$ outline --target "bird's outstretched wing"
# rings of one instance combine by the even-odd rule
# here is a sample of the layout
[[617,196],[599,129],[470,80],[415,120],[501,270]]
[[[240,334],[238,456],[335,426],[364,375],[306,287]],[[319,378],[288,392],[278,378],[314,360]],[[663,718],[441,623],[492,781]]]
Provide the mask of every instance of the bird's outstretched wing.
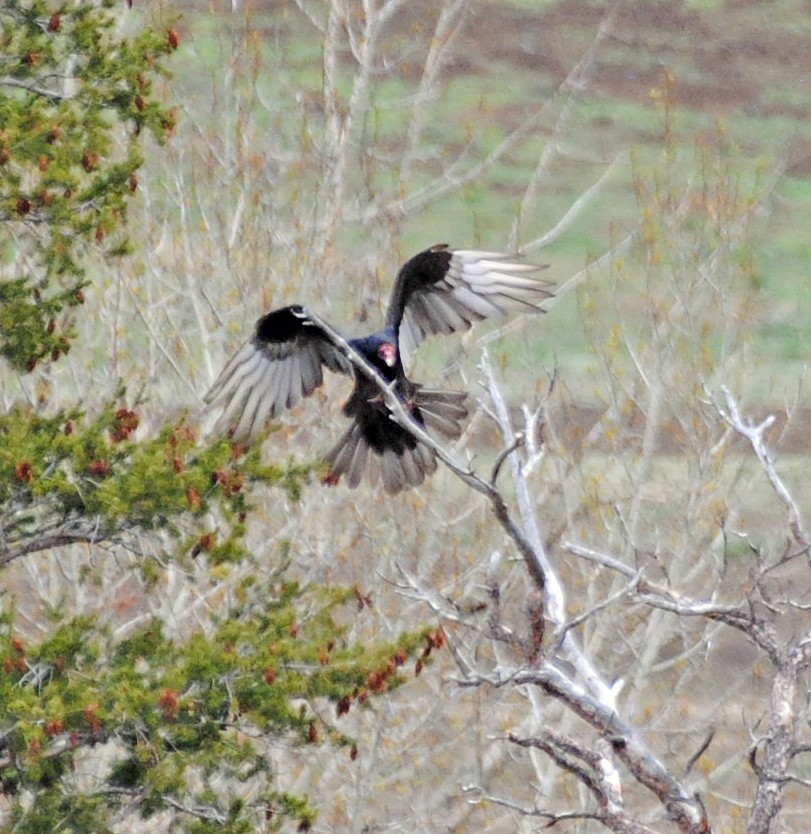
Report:
[[452,250],[444,243],[422,252],[412,258],[401,267],[392,292],[387,314],[387,324],[399,330],[401,355],[406,362],[426,336],[437,333],[447,334],[469,328],[473,322],[514,312],[540,312],[539,303],[553,295],[550,284],[529,276],[545,267],[520,261],[520,256],[497,252],[470,250]]
[[258,319],[253,337],[233,355],[204,398],[210,408],[223,408],[214,431],[231,431],[235,439],[251,442],[260,434],[267,421],[311,394],[323,381],[323,366],[337,372],[352,374],[351,365],[333,343],[328,332],[313,320],[305,308],[294,304],[271,312]]

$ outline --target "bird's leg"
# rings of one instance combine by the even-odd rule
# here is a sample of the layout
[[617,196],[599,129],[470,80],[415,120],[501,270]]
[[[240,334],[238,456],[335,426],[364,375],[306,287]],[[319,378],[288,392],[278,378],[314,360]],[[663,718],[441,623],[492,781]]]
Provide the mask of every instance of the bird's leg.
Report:
[[[381,390],[372,397],[367,399],[367,402],[371,405],[381,405],[385,406],[386,400],[386,396]],[[397,380],[393,380],[392,382],[386,384],[386,388],[388,392],[396,395]],[[404,400],[401,400],[407,409],[412,410],[411,405],[413,404],[409,398]]]

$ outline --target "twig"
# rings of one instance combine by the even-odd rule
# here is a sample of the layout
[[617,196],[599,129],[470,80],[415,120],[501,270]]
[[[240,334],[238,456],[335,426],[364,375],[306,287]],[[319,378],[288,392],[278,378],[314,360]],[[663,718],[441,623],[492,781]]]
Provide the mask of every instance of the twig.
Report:
[[514,452],[524,444],[525,440],[525,436],[522,432],[518,432],[515,436],[513,442],[504,448],[496,460],[492,468],[490,478],[490,482],[494,487],[502,466],[506,459]]
[[5,77],[0,80],[0,86],[8,86],[23,89],[31,93],[47,98],[53,102],[56,103],[73,98],[73,96],[67,95],[51,90],[37,86],[33,83],[12,77]]
[[731,428],[749,442],[764,471],[776,495],[786,508],[789,518],[789,527],[796,542],[804,548],[811,546],[811,538],[804,527],[799,509],[790,492],[776,471],[773,459],[765,443],[764,434],[773,424],[775,420],[774,415],[770,415],[757,425],[743,420],[737,402],[727,387],[722,385],[721,389],[726,403],[726,410],[716,405],[717,412]]
[[636,572],[627,585],[593,606],[576,617],[571,619],[556,629],[555,634],[560,643],[567,633],[571,630],[577,627],[597,613],[612,605],[619,600],[627,596],[637,590],[639,583],[644,571],[642,568]]
[[627,162],[628,158],[627,153],[623,152],[617,154],[595,183],[581,193],[571,206],[551,229],[540,236],[522,245],[521,252],[525,254],[544,247],[559,239],[570,227],[581,213],[602,188],[621,162]]

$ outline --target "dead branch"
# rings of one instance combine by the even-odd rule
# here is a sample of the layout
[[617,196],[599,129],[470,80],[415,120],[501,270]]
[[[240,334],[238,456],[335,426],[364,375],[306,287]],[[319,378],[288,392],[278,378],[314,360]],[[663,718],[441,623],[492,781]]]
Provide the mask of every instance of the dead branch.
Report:
[[533,685],[564,704],[587,723],[608,739],[616,756],[628,769],[636,780],[655,795],[684,834],[708,834],[710,827],[703,804],[697,795],[690,795],[677,779],[648,749],[633,728],[624,721],[616,711],[609,710],[571,681],[550,662],[544,662],[540,669],[525,669],[504,670],[491,675],[479,675],[457,680],[460,686],[478,686],[485,684],[495,687]]
[[811,547],[811,539],[803,524],[798,506],[776,470],[773,458],[765,442],[764,434],[774,423],[774,415],[770,415],[757,425],[745,420],[741,415],[738,403],[730,391],[725,385],[720,388],[724,396],[726,408],[715,405],[719,415],[732,429],[749,442],[774,492],[787,510],[790,530],[797,544],[805,548]]

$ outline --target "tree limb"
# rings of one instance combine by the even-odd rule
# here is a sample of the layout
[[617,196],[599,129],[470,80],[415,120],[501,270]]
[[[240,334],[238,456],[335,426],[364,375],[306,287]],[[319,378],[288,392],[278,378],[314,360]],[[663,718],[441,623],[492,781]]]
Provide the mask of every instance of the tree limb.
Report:
[[773,490],[788,512],[790,530],[796,542],[804,548],[811,546],[811,538],[803,525],[799,509],[791,494],[776,471],[773,459],[765,443],[764,434],[774,423],[774,415],[770,415],[756,426],[742,418],[737,401],[726,386],[722,386],[721,391],[725,395],[726,409],[716,405],[716,409],[723,420],[736,432],[748,441],[760,463]]

